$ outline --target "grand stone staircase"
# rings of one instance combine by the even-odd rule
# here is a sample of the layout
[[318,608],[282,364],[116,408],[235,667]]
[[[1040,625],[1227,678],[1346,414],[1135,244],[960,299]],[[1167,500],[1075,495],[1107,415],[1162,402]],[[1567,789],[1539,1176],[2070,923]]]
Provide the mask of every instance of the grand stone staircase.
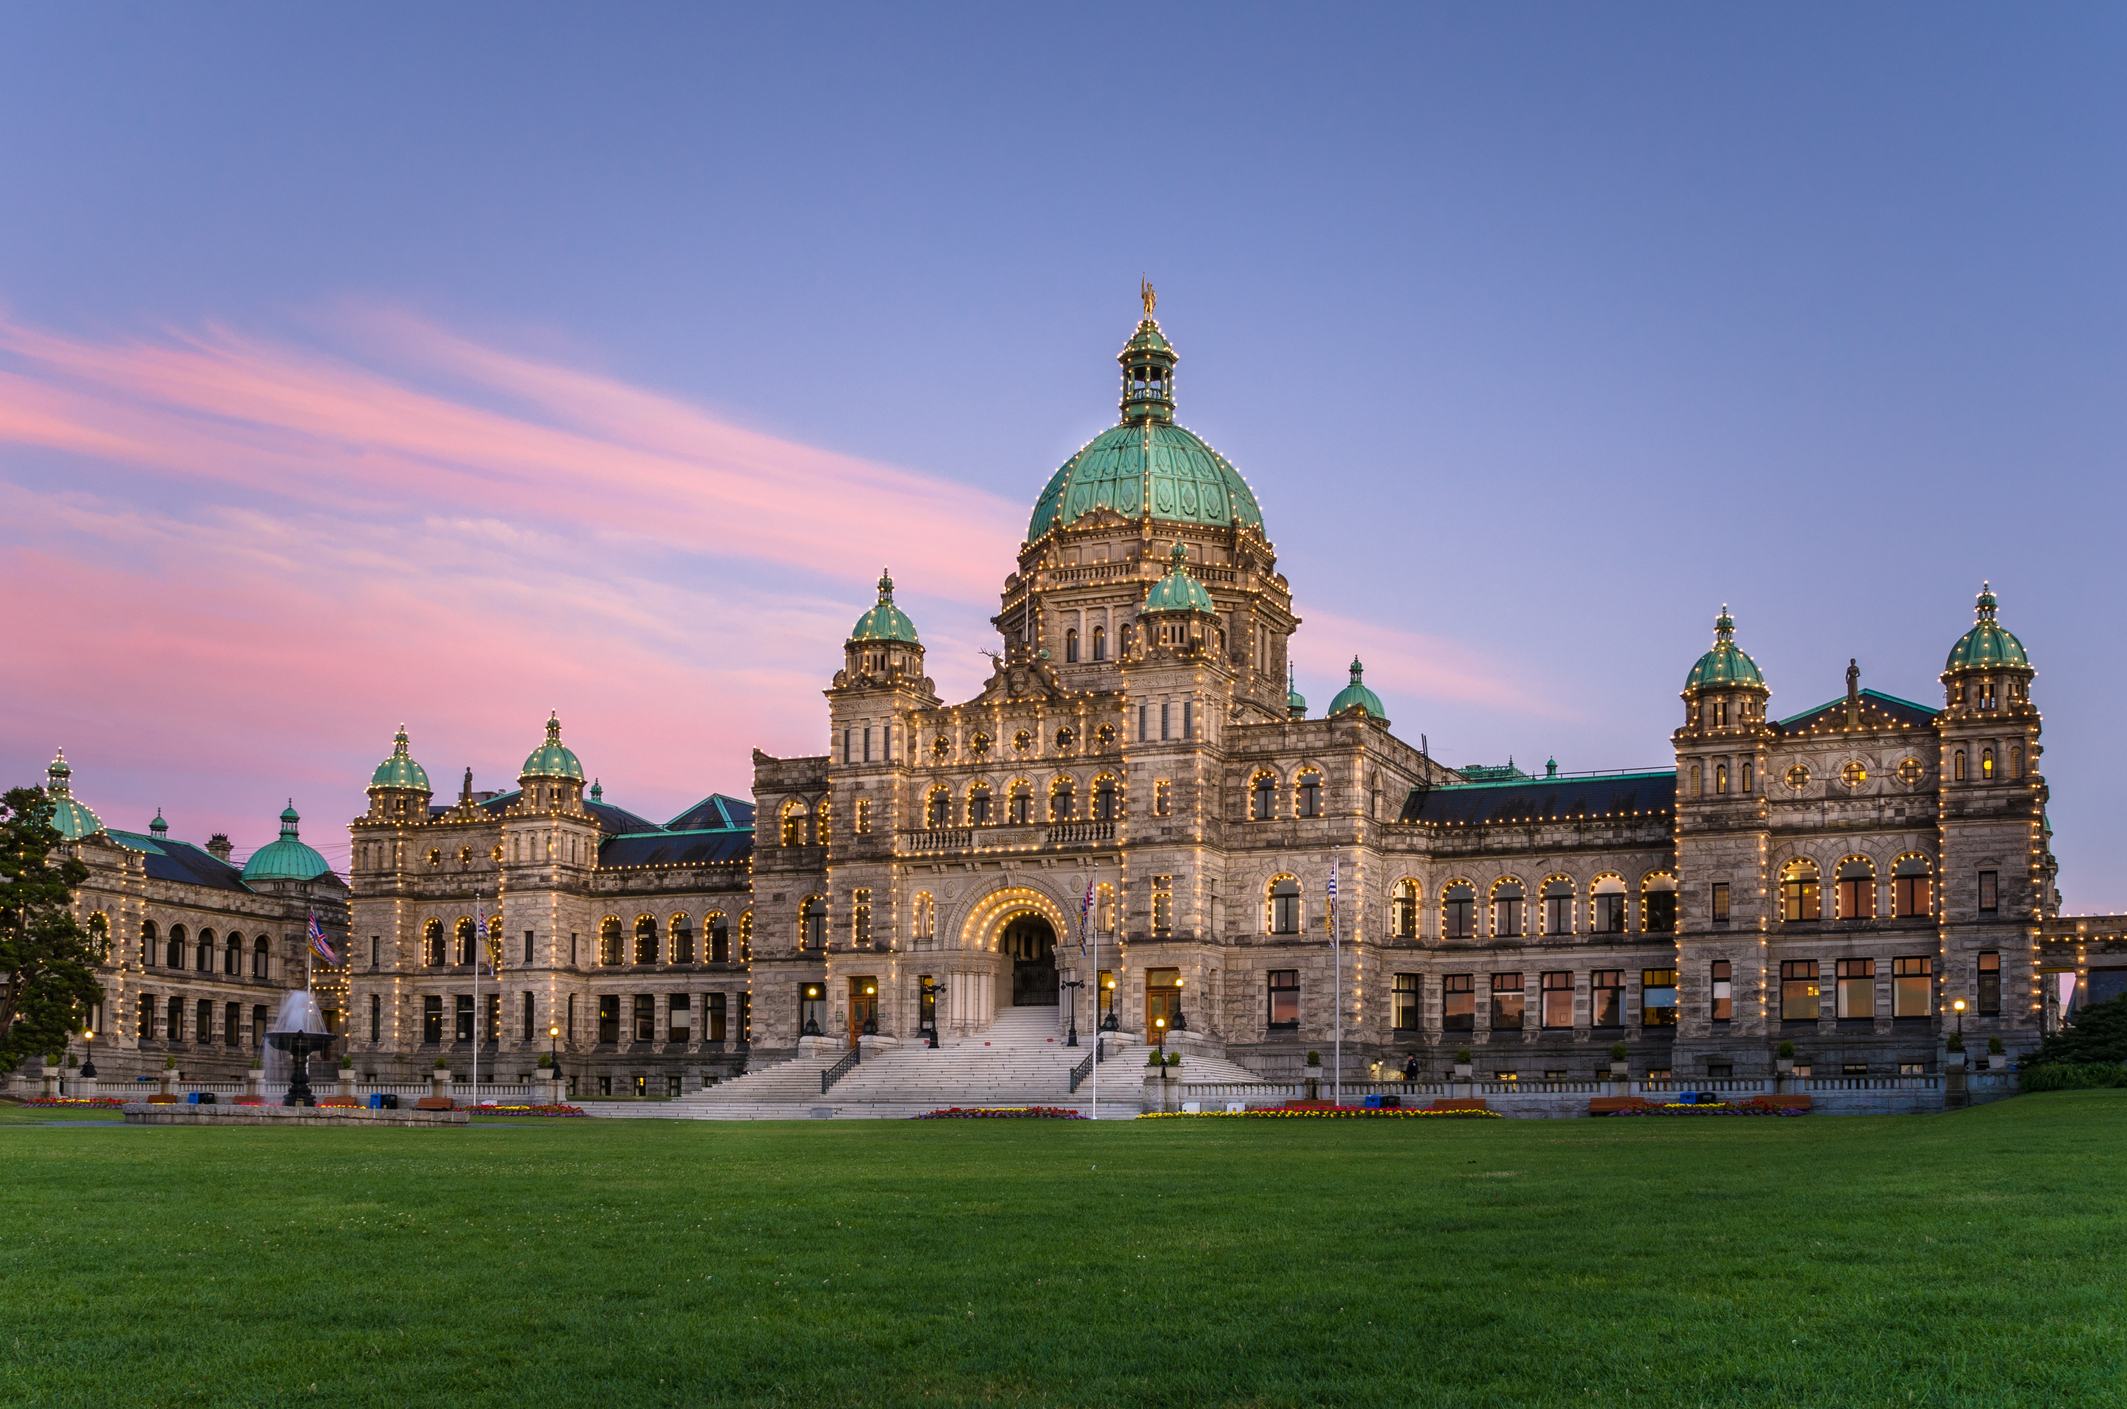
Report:
[[[870,1051],[823,1096],[819,1078],[832,1059],[805,1057],[771,1066],[695,1094],[664,1102],[589,1102],[584,1108],[595,1116],[701,1119],[907,1118],[946,1106],[1057,1106],[1094,1114],[1090,1085],[1070,1093],[1070,1071],[1092,1053],[1092,1034],[1081,1034],[1082,1047],[1072,1048],[1055,1032],[1055,1008],[1003,1009],[988,1030],[931,1049],[917,1042]],[[1129,1118],[1140,1111],[1146,1045],[1108,1034],[1107,1059],[1100,1064],[1100,1117]],[[1181,1072],[1191,1081],[1259,1082],[1259,1076],[1192,1043],[1184,1052]]]

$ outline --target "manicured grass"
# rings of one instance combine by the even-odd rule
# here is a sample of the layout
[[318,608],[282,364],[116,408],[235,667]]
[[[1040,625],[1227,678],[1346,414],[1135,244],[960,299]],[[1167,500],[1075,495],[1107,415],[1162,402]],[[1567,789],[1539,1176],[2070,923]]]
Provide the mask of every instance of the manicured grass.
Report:
[[454,1130],[358,1131],[81,1127],[0,1129],[0,1403],[644,1406],[694,1404],[1421,1405],[2048,1405],[2122,1402],[2127,1091],[2044,1094],[1939,1117],[1455,1122],[811,1122],[497,1121]]

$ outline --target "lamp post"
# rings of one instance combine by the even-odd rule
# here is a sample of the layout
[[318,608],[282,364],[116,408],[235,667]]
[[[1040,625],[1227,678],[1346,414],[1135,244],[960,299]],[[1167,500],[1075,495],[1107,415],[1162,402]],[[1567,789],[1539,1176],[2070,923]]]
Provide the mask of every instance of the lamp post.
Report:
[[1154,1019],[1157,1039],[1157,1047],[1163,1061],[1164,1057],[1164,1043],[1167,1032],[1167,1020],[1163,1017]]
[[[936,1024],[936,998],[940,986],[928,977],[919,979],[919,1014],[918,1035],[924,1039],[928,1047],[935,1049],[939,1045]],[[926,1013],[929,1020],[925,1021]]]
[[1066,1047],[1076,1047],[1078,1043],[1076,1024],[1076,990],[1084,986],[1084,980],[1072,979],[1059,982],[1060,988],[1070,991],[1070,1005],[1069,1028]]
[[876,1006],[876,985],[867,985],[864,991],[866,997],[873,1000],[867,1007],[867,1013],[861,1028],[861,1035],[878,1035],[878,1028]]
[[1119,1030],[1119,1023],[1114,1005],[1116,982],[1112,976],[1107,979],[1105,986],[1107,1010],[1098,1025],[1098,1031],[1114,1032]]
[[549,1066],[558,1073],[557,1045],[558,1041],[558,1025],[550,1023],[549,1033],[550,1043]]
[[1188,1025],[1181,1006],[1181,991],[1184,981],[1178,976],[1176,980],[1174,1007],[1171,1023],[1172,1030],[1179,1032],[1188,1030]]
[[95,1035],[93,1029],[85,1029],[83,1035],[87,1048],[79,1073],[79,1079],[93,1081],[97,1075],[93,1060],[93,1041]]
[[1961,1045],[1962,1031],[1962,1019],[1966,1005],[1965,999],[1958,999],[1953,1001],[1952,1007],[1956,1015],[1957,1025],[1956,1029]]

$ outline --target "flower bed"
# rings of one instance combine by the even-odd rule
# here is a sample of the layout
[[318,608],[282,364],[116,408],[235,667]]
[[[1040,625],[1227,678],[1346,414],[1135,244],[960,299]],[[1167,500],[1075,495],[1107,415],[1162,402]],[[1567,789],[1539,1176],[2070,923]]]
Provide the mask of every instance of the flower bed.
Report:
[[1007,1108],[942,1108],[914,1117],[919,1120],[942,1119],[1062,1119],[1080,1120],[1089,1118],[1079,1112],[1066,1108],[1038,1106]]
[[488,1103],[465,1107],[470,1113],[487,1115],[540,1117],[551,1118],[588,1118],[585,1111],[579,1107],[562,1104],[532,1105],[500,1105]]
[[1477,1109],[1432,1110],[1413,1108],[1328,1107],[1303,1109],[1268,1108],[1240,1111],[1157,1113],[1142,1115],[1140,1119],[1171,1118],[1261,1118],[1294,1119],[1351,1118],[1382,1119],[1504,1119],[1501,1113]]
[[111,1109],[122,1108],[126,1103],[125,1098],[111,1097],[98,1097],[88,1098],[56,1096],[52,1097],[39,1096],[25,1099],[21,1102],[24,1106],[52,1108],[58,1107],[99,1108]]
[[1805,1107],[1775,1105],[1758,1101],[1740,1103],[1643,1105],[1608,1112],[1608,1116],[1621,1117],[1675,1116],[1680,1117],[1703,1116],[1801,1116],[1809,1113]]

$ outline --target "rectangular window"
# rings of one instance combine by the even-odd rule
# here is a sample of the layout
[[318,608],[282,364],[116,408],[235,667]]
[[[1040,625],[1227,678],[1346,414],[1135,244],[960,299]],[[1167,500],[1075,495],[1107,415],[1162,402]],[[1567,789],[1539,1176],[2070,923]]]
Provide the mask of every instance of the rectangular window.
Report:
[[1443,1028],[1448,1031],[1473,1031],[1475,1010],[1474,974],[1446,975],[1443,980]]
[[1785,923],[1816,921],[1821,920],[1821,882],[1812,876],[1792,878],[1782,881],[1782,918]]
[[1446,938],[1464,939],[1472,937],[1473,925],[1474,899],[1465,897],[1448,899],[1444,903],[1443,925]]
[[1839,917],[1848,920],[1873,918],[1875,909],[1875,885],[1873,877],[1846,876],[1837,880]]
[[1732,967],[1730,961],[1714,961],[1711,966],[1711,1020],[1718,1022],[1732,1021],[1733,1016],[1733,1000]]
[[184,999],[173,996],[168,1000],[166,1041],[174,1043],[183,1041],[184,1023]]
[[1572,933],[1572,917],[1573,897],[1569,895],[1555,895],[1543,897],[1545,934],[1554,936]]
[[1151,926],[1155,932],[1168,932],[1172,925],[1172,875],[1159,875],[1152,878],[1152,888],[1151,903],[1152,907]]
[[602,1044],[617,1044],[620,1040],[620,999],[618,995],[600,995],[598,999],[598,1026],[597,1041]]
[[1185,700],[1183,704],[1183,712],[1182,735],[1184,739],[1194,738],[1193,719],[1193,701]]
[[[268,1017],[265,1005],[254,1005],[251,1017],[251,1047],[256,1050],[262,1050],[265,1044],[265,1038],[268,1028]],[[372,994],[373,1016],[378,1005],[378,997]]]
[[1623,933],[1626,928],[1626,898],[1622,893],[1612,894],[1601,894],[1594,897],[1593,933]]
[[692,1016],[690,995],[684,993],[672,994],[668,1001],[668,1042],[684,1044],[692,1040]]
[[1299,1022],[1299,975],[1297,970],[1275,970],[1268,973],[1268,1025],[1273,1029],[1295,1029]]
[[443,1039],[443,1003],[441,995],[426,995],[423,999],[423,1042],[427,1044],[440,1044]]
[[2001,976],[2000,953],[1989,951],[1977,955],[1977,1014],[1984,1016],[1999,1016],[2001,1009]]
[[1925,1018],[1931,1014],[1932,958],[1927,956],[1897,958],[1893,959],[1893,1018]]
[[1520,972],[1491,974],[1490,1026],[1496,1030],[1519,1029],[1523,1026],[1525,996],[1523,976]]
[[1614,1028],[1623,1026],[1623,970],[1594,971],[1591,975],[1591,1026],[1598,1028]]
[[1420,999],[1421,976],[1414,974],[1396,974],[1394,978],[1393,999],[1393,1022],[1396,1031],[1411,1032],[1419,1030],[1421,1023]]
[[1650,933],[1673,933],[1676,927],[1677,897],[1675,890],[1651,891],[1644,898],[1644,915],[1646,931]]
[[226,1046],[242,1046],[242,1027],[241,1006],[236,1003],[226,1003],[225,1008],[223,1041]]
[[372,1043],[381,1041],[381,994],[371,993],[369,997],[369,1039]]
[[858,799],[855,804],[854,819],[854,831],[858,834],[868,834],[870,830],[870,813],[871,805],[869,799]]
[[1149,740],[1148,725],[1148,705],[1140,704],[1138,715],[1138,735],[1141,742]]
[[528,991],[522,994],[521,1009],[521,1041],[528,1043],[535,1041],[535,1002],[533,993]]
[[751,997],[750,990],[737,994],[738,1014],[737,1018],[738,1042],[750,1044],[751,1034]]
[[1978,909],[1982,912],[1996,912],[1998,908],[1998,873],[1994,871],[1980,871],[1978,875]]
[[1711,885],[1711,921],[1716,924],[1727,924],[1730,918],[1730,884],[1725,882],[1718,882]]
[[194,1040],[203,1045],[212,1043],[213,1037],[213,1006],[210,1000],[198,1000],[197,1005],[197,1027]]
[[1893,886],[1896,914],[1902,918],[1919,918],[1928,916],[1931,907],[1930,878],[1924,875],[1901,875],[1894,878]]
[[1672,969],[1650,969],[1643,971],[1642,986],[1642,1004],[1643,1026],[1648,1028],[1676,1026],[1678,1010],[1677,970]]
[[524,941],[523,962],[527,967],[533,963],[534,940],[534,930],[525,930],[523,936]]
[[1160,738],[1165,741],[1171,737],[1171,704],[1163,701],[1160,707]]
[[873,728],[867,725],[863,730],[862,743],[862,761],[869,763],[872,758]]
[[1781,968],[1781,1017],[1783,1021],[1817,1021],[1819,1017],[1820,997],[1817,961],[1813,960],[1782,961]]
[[869,947],[871,942],[871,903],[872,891],[868,888],[859,888],[852,892],[852,941],[856,947]]
[[655,997],[651,995],[633,995],[632,1016],[633,1041],[640,1043],[655,1042]]
[[1542,999],[1541,1024],[1546,1029],[1564,1029],[1573,1027],[1574,1009],[1574,978],[1572,972],[1551,972],[1541,975]]
[[847,764],[852,762],[852,730],[846,727],[843,731],[842,746],[843,763]]
[[137,1019],[137,1036],[143,1040],[151,1040],[155,1037],[156,1017],[156,1006],[153,996],[142,994],[138,1000]]
[[726,1041],[727,1025],[727,994],[720,992],[707,994],[707,1023],[706,1040],[720,1043]]
[[454,1040],[458,1042],[471,1042],[474,1037],[474,1004],[472,995],[468,993],[455,995],[455,1011]]
[[1836,1016],[1840,1019],[1868,1019],[1874,1017],[1874,960],[1865,958],[1838,960],[1836,968]]

